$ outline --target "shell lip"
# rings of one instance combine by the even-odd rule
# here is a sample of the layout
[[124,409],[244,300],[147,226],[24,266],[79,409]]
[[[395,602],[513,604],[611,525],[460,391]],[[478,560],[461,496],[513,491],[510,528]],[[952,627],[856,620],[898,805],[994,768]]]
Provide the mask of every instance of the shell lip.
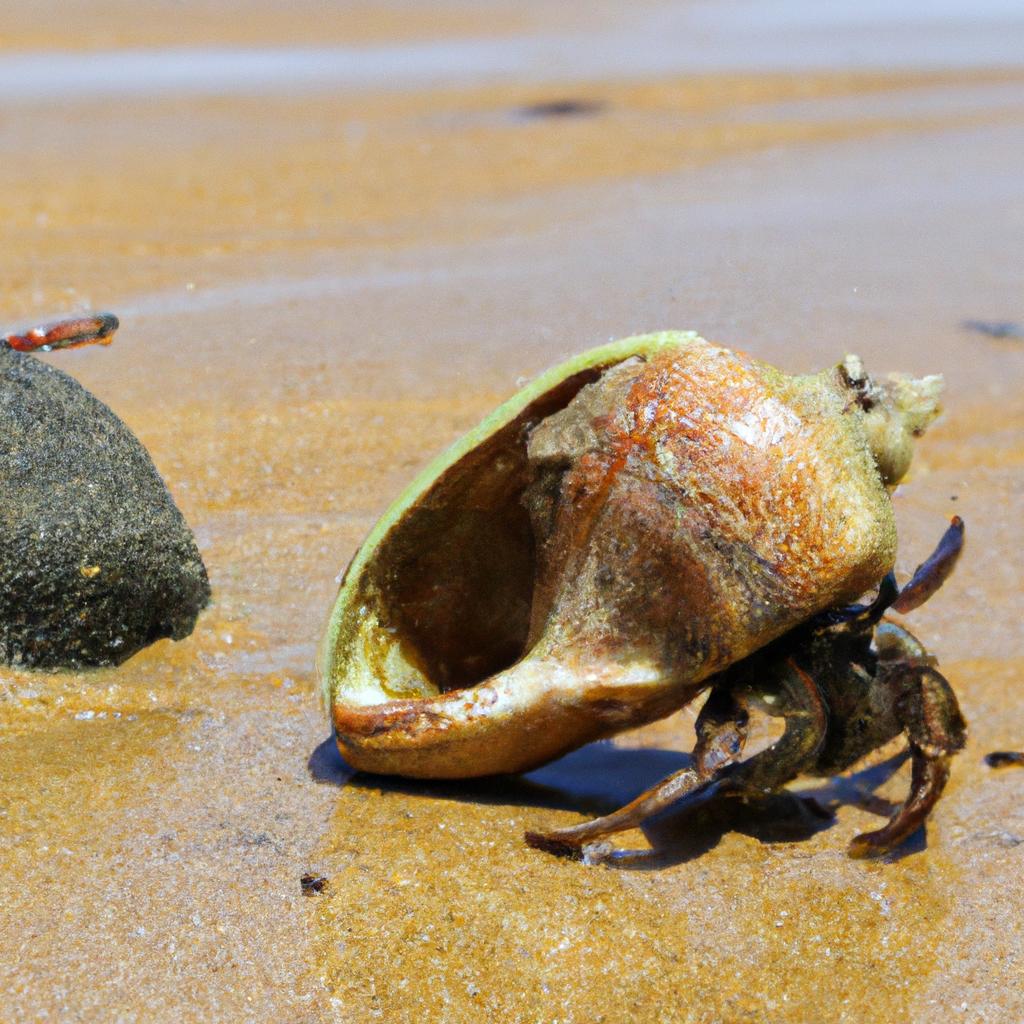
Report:
[[[402,518],[442,475],[499,430],[513,422],[546,394],[574,376],[590,370],[603,370],[634,356],[648,356],[663,350],[702,341],[695,331],[664,331],[634,336],[590,349],[550,368],[505,401],[479,424],[429,463],[388,507],[355,553],[345,572],[319,649],[316,666],[321,695],[325,708],[330,711],[338,696],[339,680],[333,664],[345,620],[352,615],[359,583],[379,547]],[[380,704],[393,705],[398,701],[384,699]],[[408,698],[418,705],[424,698]]]

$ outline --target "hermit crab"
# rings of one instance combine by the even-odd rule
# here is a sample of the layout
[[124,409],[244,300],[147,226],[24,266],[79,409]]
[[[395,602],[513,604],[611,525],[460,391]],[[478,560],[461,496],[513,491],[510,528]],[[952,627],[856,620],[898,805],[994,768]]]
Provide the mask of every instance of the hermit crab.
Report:
[[[853,855],[886,853],[918,826],[943,789],[949,756],[963,745],[964,728],[952,691],[921,644],[900,627],[881,620],[887,607],[905,611],[923,602],[951,571],[962,541],[962,524],[954,523],[937,550],[901,593],[892,579],[896,537],[889,491],[908,470],[913,442],[937,414],[941,377],[872,379],[855,356],[815,375],[792,376],[687,332],[664,332],[613,342],[557,366],[523,389],[425,470],[384,514],[348,566],[320,651],[319,670],[340,751],[357,770],[422,778],[460,778],[527,771],[583,744],[668,715],[709,690],[698,721],[694,766],[670,777],[618,812],[577,827],[526,836],[534,847],[596,859],[605,855],[604,836],[639,824],[670,802],[710,786],[732,793],[773,790],[803,771],[832,773],[905,730],[915,759],[911,797],[884,829],[853,841]],[[745,762],[741,758],[749,713],[759,708],[786,721],[782,739]]]

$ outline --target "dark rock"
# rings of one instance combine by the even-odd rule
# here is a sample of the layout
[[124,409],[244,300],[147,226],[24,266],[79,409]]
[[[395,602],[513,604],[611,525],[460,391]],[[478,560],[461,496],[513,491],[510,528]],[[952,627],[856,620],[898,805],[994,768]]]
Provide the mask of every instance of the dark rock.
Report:
[[107,407],[65,374],[29,356],[0,345],[0,663],[53,668],[118,664],[158,638],[186,638],[211,594],[206,572],[192,535],[142,444]]

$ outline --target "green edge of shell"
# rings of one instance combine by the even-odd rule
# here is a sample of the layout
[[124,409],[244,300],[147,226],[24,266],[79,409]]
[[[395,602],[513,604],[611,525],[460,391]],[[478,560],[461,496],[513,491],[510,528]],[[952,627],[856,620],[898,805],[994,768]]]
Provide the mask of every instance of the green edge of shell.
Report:
[[633,336],[587,350],[547,370],[500,405],[481,422],[428,464],[385,511],[357,551],[345,572],[317,657],[317,666],[321,695],[325,708],[330,711],[335,687],[332,669],[333,657],[349,598],[365,566],[382,540],[403,515],[437,478],[493,433],[512,421],[532,403],[563,381],[579,372],[605,366],[611,366],[637,355],[649,356],[659,351],[678,347],[702,340],[694,331],[666,331]]

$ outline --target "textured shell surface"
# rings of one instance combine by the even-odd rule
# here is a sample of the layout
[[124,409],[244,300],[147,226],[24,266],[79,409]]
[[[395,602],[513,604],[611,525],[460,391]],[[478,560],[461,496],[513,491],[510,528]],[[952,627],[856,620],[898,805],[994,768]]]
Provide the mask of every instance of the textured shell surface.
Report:
[[[424,777],[460,777],[526,770],[589,741],[670,713],[698,694],[708,678],[829,606],[853,600],[879,582],[895,558],[895,523],[873,435],[901,430],[898,411],[875,382],[873,399],[848,362],[813,375],[792,376],[687,332],[662,332],[595,348],[555,367],[515,395],[419,475],[379,521],[346,571],[321,649],[320,675],[342,753],[357,769]],[[932,387],[929,410],[911,424],[918,433],[934,410]],[[883,431],[871,429],[878,416],[891,416]]]

